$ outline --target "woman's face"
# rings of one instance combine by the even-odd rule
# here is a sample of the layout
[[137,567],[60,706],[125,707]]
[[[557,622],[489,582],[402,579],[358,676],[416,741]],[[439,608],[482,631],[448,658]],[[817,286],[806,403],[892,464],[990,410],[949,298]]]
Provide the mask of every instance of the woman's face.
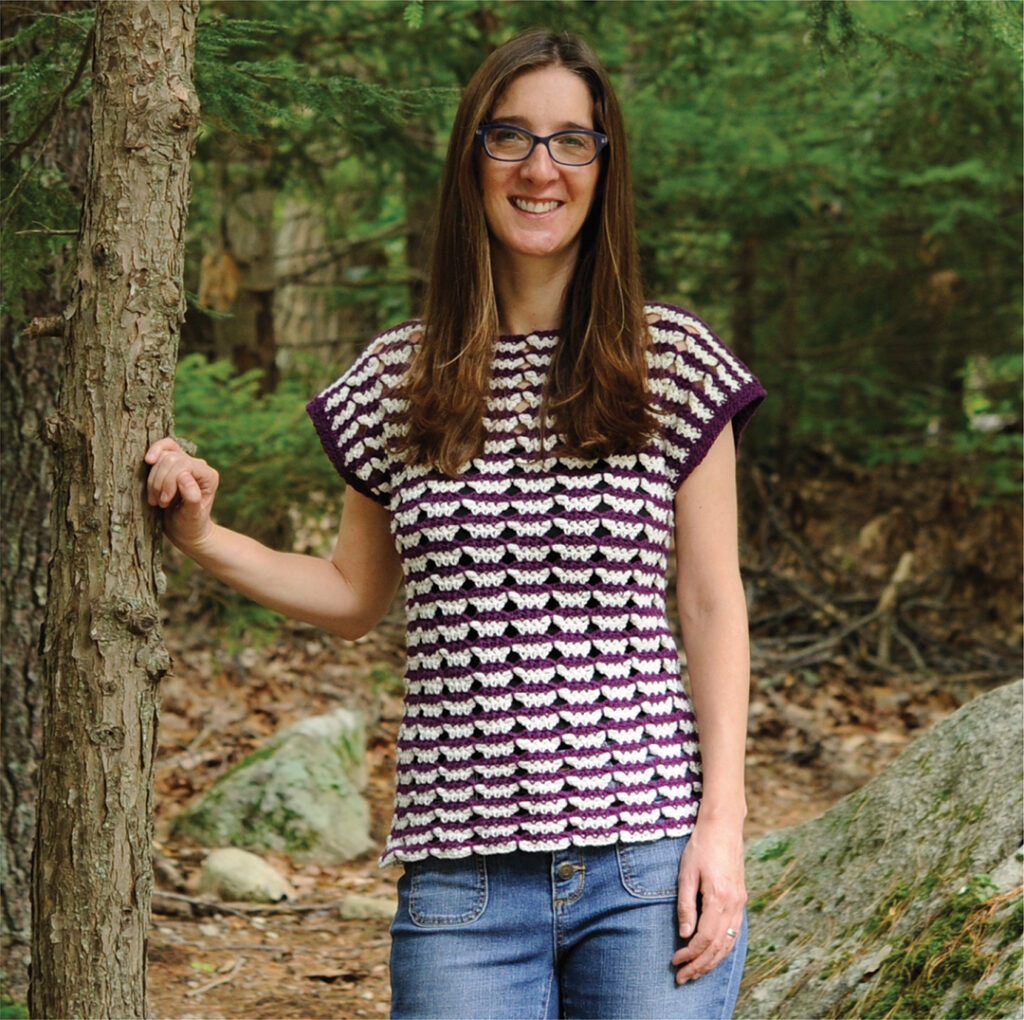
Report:
[[[537,144],[528,159],[516,163],[493,160],[481,148],[478,156],[485,216],[498,254],[515,257],[546,258],[559,257],[574,261],[577,253],[579,233],[589,213],[599,177],[600,158],[585,166],[566,166],[553,161],[545,145]],[[546,136],[562,130],[583,128],[593,130],[593,102],[584,79],[560,66],[551,66],[523,73],[511,82],[494,106],[490,121],[522,126],[537,135]]]

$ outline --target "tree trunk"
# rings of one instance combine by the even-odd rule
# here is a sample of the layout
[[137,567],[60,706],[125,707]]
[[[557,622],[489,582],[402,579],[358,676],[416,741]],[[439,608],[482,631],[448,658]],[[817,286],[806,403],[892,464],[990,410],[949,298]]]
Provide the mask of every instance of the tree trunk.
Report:
[[[3,325],[5,336],[0,360],[0,405],[2,409],[0,440],[4,479],[0,515],[3,522],[2,621],[2,674],[0,678],[0,746],[4,762],[0,772],[0,878],[3,935],[14,943],[28,945],[30,934],[30,880],[35,811],[39,732],[38,693],[40,685],[39,634],[46,599],[46,569],[50,544],[48,524],[52,469],[50,451],[38,434],[44,418],[54,412],[61,358],[59,338],[50,337],[29,338],[18,334],[16,326],[8,320]],[[22,964],[12,976],[15,985],[21,985],[28,970]]]
[[[41,434],[43,421],[55,412],[61,370],[63,318],[67,297],[62,291],[72,253],[70,242],[38,270],[39,289],[22,295],[26,317],[41,320],[22,333],[25,323],[5,314],[0,321],[0,471],[5,482],[0,493],[0,593],[2,648],[0,685],[0,926],[5,943],[13,949],[2,964],[6,992],[23,1002],[27,985],[31,910],[31,859],[33,850],[40,729],[38,702],[41,683],[40,634],[45,608],[50,535],[49,514],[52,491],[52,456]],[[87,158],[79,141],[88,134],[90,107],[86,102],[71,108],[62,105],[31,157],[40,167],[62,173],[73,193],[84,194]],[[69,11],[69,0],[36,0],[6,7],[0,28],[11,64],[29,60],[48,49],[48,35],[33,35],[17,45],[12,40],[25,25]]]
[[97,14],[93,77],[93,116],[89,176],[79,239],[76,282],[65,346],[65,372],[57,415],[48,425],[55,452],[52,557],[43,650],[42,737],[33,881],[31,1016],[38,1017],[144,1017],[146,949],[152,881],[152,777],[160,680],[170,663],[161,641],[157,600],[161,576],[153,516],[144,499],[142,457],[148,444],[169,430],[177,343],[185,306],[183,279],[184,231],[189,194],[188,170],[199,110],[191,78],[198,0],[100,4]]
[[735,255],[733,275],[733,288],[734,292],[732,322],[732,345],[738,355],[746,362],[755,363],[756,293],[760,239],[755,236],[747,236],[740,243]]
[[799,364],[800,298],[800,252],[797,244],[791,243],[786,253],[786,288],[782,314],[782,326],[777,345],[773,352],[773,360],[785,369],[780,375],[777,397],[779,409],[777,421],[775,445],[778,467],[783,470],[789,466],[793,451],[793,435],[796,429],[798,411],[800,404],[798,397],[801,381],[794,375]]

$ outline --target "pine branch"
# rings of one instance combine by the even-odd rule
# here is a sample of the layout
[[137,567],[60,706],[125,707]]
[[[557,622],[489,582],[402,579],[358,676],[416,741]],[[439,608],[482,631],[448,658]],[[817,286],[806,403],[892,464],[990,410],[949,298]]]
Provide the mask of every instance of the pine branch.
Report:
[[93,51],[94,28],[90,28],[83,47],[77,67],[70,81],[59,94],[54,102],[26,139],[15,144],[11,150],[0,161],[0,169],[5,167],[26,149],[33,144],[45,125],[49,123],[52,119],[63,106],[71,92],[79,82],[82,76]]
[[[317,272],[335,264],[345,257],[361,248],[408,235],[413,231],[406,223],[388,227],[372,235],[349,242],[344,242],[327,246],[327,254],[300,270],[277,277],[277,285],[302,283]],[[387,284],[396,282],[392,280],[374,280],[335,284],[344,287],[349,286]],[[291,258],[297,253],[290,253],[284,257]],[[397,282],[409,282],[405,277]]]

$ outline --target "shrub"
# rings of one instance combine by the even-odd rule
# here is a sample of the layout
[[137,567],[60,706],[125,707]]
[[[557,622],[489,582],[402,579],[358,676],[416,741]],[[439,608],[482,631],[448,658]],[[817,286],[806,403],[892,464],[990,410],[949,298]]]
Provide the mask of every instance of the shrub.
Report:
[[290,547],[293,537],[295,512],[324,502],[324,495],[339,498],[342,484],[330,463],[304,410],[314,388],[308,376],[300,372],[284,378],[273,393],[260,393],[261,371],[253,370],[239,374],[228,361],[208,361],[203,355],[189,354],[178,365],[175,401],[176,433],[197,446],[197,453],[211,463],[222,475],[215,506],[216,520],[279,548]]

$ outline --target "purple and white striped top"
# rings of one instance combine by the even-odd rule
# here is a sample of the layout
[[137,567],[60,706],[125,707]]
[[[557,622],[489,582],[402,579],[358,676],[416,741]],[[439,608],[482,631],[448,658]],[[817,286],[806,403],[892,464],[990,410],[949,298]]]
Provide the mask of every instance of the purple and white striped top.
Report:
[[326,451],[346,483],[388,508],[403,567],[407,607],[407,692],[398,743],[394,818],[382,862],[527,850],[555,850],[687,834],[692,829],[700,795],[700,761],[693,711],[681,679],[679,656],[666,614],[666,578],[675,492],[731,419],[737,437],[765,394],[758,381],[699,318],[673,305],[650,305],[649,387],[662,426],[642,452],[593,461],[549,455],[556,439],[548,432],[541,458],[538,418],[541,393],[557,333],[503,336],[496,340],[483,453],[456,479],[406,462],[391,449],[403,423],[403,401],[395,395],[422,327],[414,320],[376,336],[344,375],[310,403],[308,409]]

